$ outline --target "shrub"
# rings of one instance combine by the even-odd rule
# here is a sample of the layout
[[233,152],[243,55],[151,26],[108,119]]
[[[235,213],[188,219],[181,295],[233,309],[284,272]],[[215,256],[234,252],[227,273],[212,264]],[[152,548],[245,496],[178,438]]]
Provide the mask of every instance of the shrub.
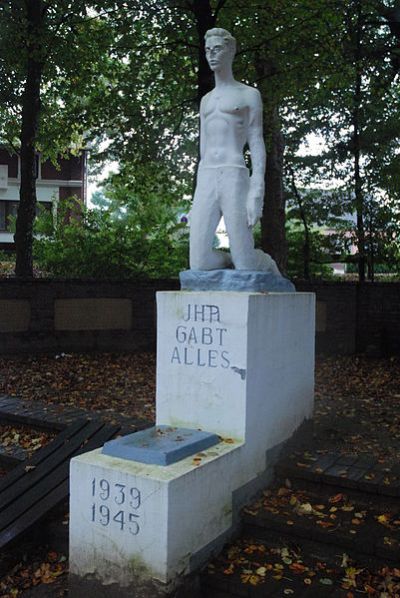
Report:
[[38,219],[36,230],[39,236],[35,241],[34,252],[39,266],[55,276],[78,278],[159,278],[176,276],[180,270],[187,268],[188,252],[188,241],[186,227],[171,217],[173,213],[161,214],[151,222],[143,224],[143,219],[131,211],[117,217],[108,211],[90,210],[81,205],[75,198],[65,202],[59,210],[56,223],[52,222],[48,214],[42,214]]

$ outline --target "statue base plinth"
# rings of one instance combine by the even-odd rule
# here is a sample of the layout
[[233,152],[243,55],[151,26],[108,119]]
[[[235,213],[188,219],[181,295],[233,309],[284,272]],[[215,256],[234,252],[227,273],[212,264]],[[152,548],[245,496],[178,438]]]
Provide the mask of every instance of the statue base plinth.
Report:
[[[136,444],[145,455],[141,461],[127,459],[124,445],[119,453],[105,454],[99,449],[71,459],[70,556],[71,594],[76,598],[154,598],[195,596],[185,583],[238,530],[240,509],[256,493],[270,483],[277,458],[305,435],[309,435],[313,408],[315,309],[315,296],[310,293],[271,293],[173,291],[157,293],[158,316],[156,430],[173,428],[172,438],[156,442],[156,449],[179,450],[186,437],[187,430],[204,431],[219,437],[215,445],[185,452],[180,460],[166,465],[157,458],[148,459],[147,455],[154,452],[151,430],[148,438],[139,431]],[[132,444],[130,437],[119,441],[119,445]]]
[[187,270],[180,273],[181,290],[190,291],[232,291],[255,292],[296,292],[295,286],[286,278],[272,272],[267,272],[247,270],[224,269],[207,271],[203,270]]

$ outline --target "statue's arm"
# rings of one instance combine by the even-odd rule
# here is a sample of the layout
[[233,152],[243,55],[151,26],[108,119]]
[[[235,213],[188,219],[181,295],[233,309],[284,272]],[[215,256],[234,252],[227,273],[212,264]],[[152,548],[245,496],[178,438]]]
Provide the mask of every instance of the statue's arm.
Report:
[[252,170],[249,192],[247,199],[247,208],[248,226],[254,226],[262,215],[265,186],[265,177],[266,155],[265,147],[263,137],[263,112],[261,96],[258,90],[252,88],[251,95],[249,114],[248,143],[251,154]]

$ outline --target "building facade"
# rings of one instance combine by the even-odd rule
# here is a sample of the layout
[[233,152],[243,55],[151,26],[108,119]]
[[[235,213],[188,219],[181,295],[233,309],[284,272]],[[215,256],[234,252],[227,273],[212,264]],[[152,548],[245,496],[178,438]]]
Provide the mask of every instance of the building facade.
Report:
[[[47,209],[55,209],[59,201],[71,196],[76,196],[86,203],[87,185],[87,152],[83,152],[81,156],[72,156],[68,159],[60,158],[58,168],[49,161],[42,161],[38,154],[36,170],[37,174],[36,189],[38,202]],[[20,183],[20,159],[18,155],[9,153],[6,149],[0,147],[0,249],[11,249],[14,245],[13,234],[10,229],[10,217],[16,217],[18,208]]]

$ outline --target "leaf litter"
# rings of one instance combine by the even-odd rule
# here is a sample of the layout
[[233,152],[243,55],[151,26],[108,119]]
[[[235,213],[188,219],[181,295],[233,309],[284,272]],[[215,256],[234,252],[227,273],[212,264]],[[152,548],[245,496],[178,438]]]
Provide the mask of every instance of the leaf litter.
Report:
[[[344,357],[318,357],[316,365],[315,422],[314,444],[320,453],[336,451],[345,455],[357,453],[377,456],[382,464],[400,462],[400,419],[398,383],[400,376],[400,359],[372,359],[361,356]],[[24,399],[109,413],[110,420],[115,413],[154,422],[155,404],[155,356],[151,353],[131,354],[68,354],[15,357],[0,357],[0,393]],[[255,586],[265,583],[271,578],[276,583],[281,583],[283,595],[293,595],[292,579],[301,579],[304,587],[339,585],[349,598],[364,594],[382,598],[400,596],[399,569],[388,566],[379,568],[372,572],[356,566],[348,555],[342,554],[334,567],[323,560],[311,562],[296,548],[283,546],[270,549],[255,541],[240,540],[208,567],[211,572],[221,571],[224,576],[238,577],[243,585]],[[264,495],[262,509],[267,507],[285,515],[285,525],[292,526],[301,518],[329,533],[339,523],[355,535],[365,524],[366,514],[350,502],[344,494],[333,495],[323,502],[293,490],[288,479],[284,488],[279,488],[277,497]],[[40,562],[23,563],[7,577],[2,578],[0,588],[5,598],[17,596],[22,586],[51,583],[66,566],[62,560],[58,565],[45,558]],[[383,529],[385,546],[393,546],[393,531],[398,531],[400,516],[386,511],[374,515],[376,525]],[[34,440],[39,437],[35,432],[30,443],[24,435],[22,441],[30,451],[42,443]],[[307,468],[314,458],[309,452],[299,462]],[[3,430],[7,439],[13,430]],[[390,480],[383,477],[383,484],[390,484]]]
[[28,458],[32,456],[38,449],[42,448],[56,436],[56,432],[45,431],[21,425],[0,424],[0,445],[5,453],[12,453],[17,447],[25,451]]
[[131,417],[153,421],[155,417],[155,357],[153,353],[123,354],[103,354],[66,354],[8,357],[0,357],[0,395],[15,396],[28,401],[38,401],[56,405],[70,406],[91,411],[108,411],[111,419],[113,412]]
[[228,576],[233,583],[250,586],[264,586],[267,597],[269,591],[273,592],[277,582],[282,584],[283,595],[296,595],[301,592],[301,586],[311,586],[320,592],[323,587],[335,587],[339,590],[344,590],[343,597],[354,598],[359,595],[372,596],[379,598],[398,598],[400,594],[400,569],[395,567],[381,566],[372,571],[366,568],[357,566],[347,554],[337,554],[334,560],[327,561],[316,557],[298,547],[276,543],[276,546],[272,547],[255,538],[240,538],[224,550],[206,569],[210,576]]
[[[59,578],[67,572],[68,568],[68,563],[67,556],[54,550],[45,551],[38,549],[32,554],[27,555],[22,559],[4,576],[0,580],[0,596],[3,598],[15,598],[23,595],[25,591],[33,587],[43,584],[51,586],[57,582]],[[50,590],[49,595],[56,595]]]

